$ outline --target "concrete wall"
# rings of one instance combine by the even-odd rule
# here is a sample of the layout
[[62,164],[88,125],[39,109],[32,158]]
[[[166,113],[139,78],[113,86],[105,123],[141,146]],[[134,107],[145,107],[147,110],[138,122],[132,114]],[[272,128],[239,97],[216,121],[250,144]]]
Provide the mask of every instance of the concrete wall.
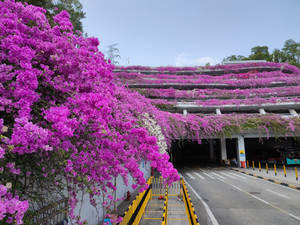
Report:
[[[87,220],[88,224],[91,225],[95,225],[100,224],[103,219],[103,217],[102,199],[97,200],[98,209],[95,209],[89,202],[89,195],[86,193],[84,193],[83,198],[83,203],[81,207],[81,211],[80,215],[82,220]],[[125,185],[122,178],[119,176],[117,179],[117,198],[121,198],[126,196],[127,191],[133,192],[134,191],[131,186],[133,183],[133,179],[129,176],[128,182],[128,186]],[[149,178],[151,174],[151,170],[150,163],[145,163],[143,160],[140,164],[140,169],[144,174],[145,179]],[[78,193],[78,199],[82,199],[82,193]],[[77,215],[80,207],[77,207],[75,211],[75,215]],[[122,201],[119,201],[118,204],[119,205]],[[106,213],[105,211],[104,214]]]

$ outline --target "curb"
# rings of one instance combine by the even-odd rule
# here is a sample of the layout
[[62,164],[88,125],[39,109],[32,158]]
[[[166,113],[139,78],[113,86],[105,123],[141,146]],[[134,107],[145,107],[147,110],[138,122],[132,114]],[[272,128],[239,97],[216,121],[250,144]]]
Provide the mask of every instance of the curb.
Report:
[[285,186],[293,189],[298,190],[300,191],[300,186],[297,186],[290,184],[282,182],[281,182],[277,180],[272,179],[260,176],[257,175],[252,173],[242,171],[238,169],[232,168],[231,168],[232,170],[237,171],[244,174],[258,178],[271,182]]

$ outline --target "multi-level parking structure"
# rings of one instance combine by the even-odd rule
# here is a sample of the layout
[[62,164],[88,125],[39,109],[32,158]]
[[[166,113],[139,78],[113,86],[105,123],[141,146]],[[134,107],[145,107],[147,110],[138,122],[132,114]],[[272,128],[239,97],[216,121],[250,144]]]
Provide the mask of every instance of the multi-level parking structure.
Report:
[[[145,67],[141,66],[121,67],[117,67],[114,71],[116,78],[120,83],[125,84],[130,88],[149,98],[154,105],[161,110],[186,115],[193,115],[202,118],[216,118],[216,120],[223,118],[228,120],[239,118],[242,129],[230,132],[230,136],[223,132],[224,135],[207,135],[209,154],[210,160],[214,160],[218,154],[215,149],[219,148],[221,149],[219,158],[225,161],[228,157],[232,158],[236,155],[239,162],[244,166],[245,154],[245,138],[247,138],[246,148],[264,148],[260,145],[255,145],[259,138],[265,138],[271,140],[273,147],[278,144],[273,141],[272,137],[299,137],[298,122],[298,112],[300,112],[300,69],[294,66],[287,64],[260,62],[258,63],[250,63],[234,64],[200,67]],[[245,128],[243,121],[249,120],[250,117],[252,123],[259,122],[259,129],[255,126]],[[292,149],[296,142],[289,138],[279,139]],[[277,129],[277,124],[271,124],[275,121],[282,122],[281,127]],[[237,151],[232,151],[230,146],[237,144]],[[247,156],[255,158],[256,150]],[[265,126],[266,132],[261,131]],[[266,155],[272,156],[272,154],[264,153]]]

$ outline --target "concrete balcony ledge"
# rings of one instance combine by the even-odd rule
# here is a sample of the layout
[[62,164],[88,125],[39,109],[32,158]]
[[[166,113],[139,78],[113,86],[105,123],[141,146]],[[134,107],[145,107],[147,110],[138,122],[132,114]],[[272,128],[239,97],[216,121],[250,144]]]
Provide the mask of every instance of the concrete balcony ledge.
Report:
[[276,103],[269,103],[253,105],[248,105],[244,104],[238,105],[224,105],[220,106],[220,105],[211,106],[207,106],[199,105],[191,103],[182,103],[182,102],[175,105],[175,108],[180,109],[180,110],[187,109],[188,112],[214,112],[219,108],[223,112],[238,112],[257,111],[257,113],[261,107],[265,110],[270,111],[281,111],[285,110],[287,111],[290,109],[300,109],[300,102],[296,102]]
[[295,84],[287,84],[283,82],[272,82],[271,84],[267,85],[257,85],[253,87],[251,85],[247,86],[234,86],[226,84],[213,83],[209,84],[194,84],[174,83],[169,83],[149,84],[128,84],[129,89],[130,88],[148,88],[163,89],[172,88],[180,90],[184,90],[203,89],[209,89],[213,88],[220,89],[241,89],[260,88],[264,88],[269,87],[269,88],[273,87],[290,86],[295,86]]
[[[229,73],[246,73],[253,70],[257,70],[259,72],[264,72],[279,71],[282,69],[275,67],[258,66],[254,67],[248,67],[233,69],[220,69],[210,70],[203,68],[200,67],[196,70],[189,70],[169,71],[161,71],[155,70],[155,68],[150,69],[152,70],[145,70],[128,69],[126,70],[116,69],[112,72],[116,73],[123,72],[131,73],[150,74],[171,74],[184,75],[188,75],[199,74],[216,76]],[[291,71],[285,69],[284,68],[282,72],[287,73],[291,73]]]

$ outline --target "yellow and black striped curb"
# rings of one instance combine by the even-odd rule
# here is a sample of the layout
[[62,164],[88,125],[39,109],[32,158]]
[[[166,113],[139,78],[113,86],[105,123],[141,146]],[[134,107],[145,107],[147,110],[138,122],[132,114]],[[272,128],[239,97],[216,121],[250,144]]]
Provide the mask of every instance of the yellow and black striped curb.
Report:
[[231,168],[232,170],[240,172],[247,175],[262,179],[268,181],[278,184],[288,187],[289,187],[293,189],[298,190],[300,191],[300,186],[298,186],[290,184],[276,180],[265,177],[259,176],[253,173],[251,173],[239,170],[240,169]]
[[191,225],[200,225],[194,207],[192,203],[191,198],[188,192],[187,188],[183,179],[181,177],[181,182],[183,194],[183,199],[188,213],[189,221]]

